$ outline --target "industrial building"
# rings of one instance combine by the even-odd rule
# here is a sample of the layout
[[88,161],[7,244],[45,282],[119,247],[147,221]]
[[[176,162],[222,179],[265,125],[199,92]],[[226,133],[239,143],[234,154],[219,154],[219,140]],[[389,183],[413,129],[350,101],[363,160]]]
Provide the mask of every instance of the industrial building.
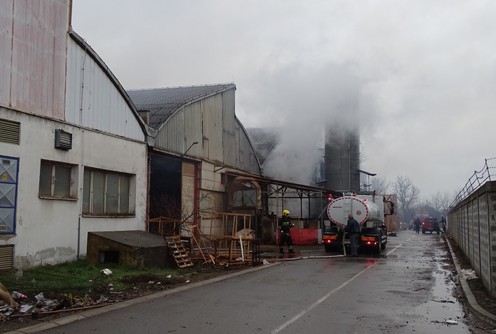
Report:
[[24,1],[5,0],[0,2],[2,17],[0,21],[0,77],[2,84],[0,88],[0,268],[21,268],[69,261],[86,254],[87,235],[89,231],[126,230],[143,230],[146,217],[147,183],[147,158],[146,127],[124,90],[106,65],[84,40],[71,29],[71,4],[70,0]]
[[[354,148],[340,155],[340,178],[347,171],[350,184],[303,185],[265,176],[251,137],[235,114],[235,87],[234,83],[126,91],[102,59],[71,27],[71,0],[47,0],[42,2],[0,1],[2,15],[0,45],[0,76],[3,83],[0,87],[0,269],[21,268],[71,261],[88,255],[88,234],[106,236],[110,232],[150,231],[150,223],[156,218],[183,223],[206,234],[236,233],[241,226],[253,230],[257,237],[273,243],[276,220],[284,208],[291,211],[301,235],[308,235],[299,242],[319,242],[321,215],[330,189],[353,186],[358,165],[358,140],[350,140],[347,145]],[[230,227],[230,231],[224,231],[226,217],[249,217],[250,223]],[[334,178],[333,174],[326,174],[327,179]]]

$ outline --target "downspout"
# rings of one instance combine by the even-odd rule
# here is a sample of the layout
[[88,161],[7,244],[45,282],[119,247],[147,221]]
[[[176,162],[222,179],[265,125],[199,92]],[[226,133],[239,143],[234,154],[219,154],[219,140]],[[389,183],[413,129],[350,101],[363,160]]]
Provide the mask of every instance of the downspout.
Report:
[[78,219],[77,236],[77,250],[76,259],[79,260],[80,260],[80,244],[81,226],[81,214],[79,214]]
[[148,145],[147,146],[147,178],[146,195],[146,199],[145,220],[145,231],[149,233],[148,223],[149,217],[150,203],[150,188],[151,168],[151,162],[150,151]]
[[200,203],[199,199],[200,195],[200,184],[199,186],[200,174],[199,176],[200,170],[197,162],[194,165],[195,170],[194,175],[194,208],[193,206],[194,214],[194,225],[198,226],[198,228],[200,228],[199,223],[199,216],[200,212],[199,207]]
[[[81,69],[81,81],[80,94],[79,119],[79,126],[82,126],[83,120],[83,116],[84,94],[85,90],[84,79],[86,55],[86,49],[85,47]],[[76,257],[78,261],[80,259],[81,229],[82,205],[82,201],[79,201],[79,211],[77,229],[77,246]],[[82,175],[82,183],[84,186],[84,170],[85,150],[84,152],[85,144],[85,132],[83,128],[82,133],[82,141],[81,139],[82,147],[82,159],[81,163]],[[84,196],[84,187],[82,187],[83,191],[81,198]],[[71,4],[72,7],[72,1]]]

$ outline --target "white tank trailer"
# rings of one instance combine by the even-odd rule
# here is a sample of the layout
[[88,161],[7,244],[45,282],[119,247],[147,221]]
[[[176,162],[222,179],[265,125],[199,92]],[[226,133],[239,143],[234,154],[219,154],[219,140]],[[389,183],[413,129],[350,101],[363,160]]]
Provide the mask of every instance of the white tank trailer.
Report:
[[345,196],[334,199],[328,204],[327,213],[330,221],[343,228],[346,226],[349,214],[351,213],[361,226],[366,223],[374,222],[382,224],[384,223],[384,204],[382,196],[374,195],[358,195],[354,196]]
[[[384,197],[379,195],[349,195],[333,199],[328,205],[327,212],[330,221],[336,225],[339,229],[344,231],[348,218],[348,214],[352,214],[355,220],[357,220],[361,228],[360,235],[360,248],[367,248],[371,249],[377,253],[386,248],[387,240],[387,230],[384,221]],[[344,232],[345,239],[343,244],[347,247],[349,240]]]

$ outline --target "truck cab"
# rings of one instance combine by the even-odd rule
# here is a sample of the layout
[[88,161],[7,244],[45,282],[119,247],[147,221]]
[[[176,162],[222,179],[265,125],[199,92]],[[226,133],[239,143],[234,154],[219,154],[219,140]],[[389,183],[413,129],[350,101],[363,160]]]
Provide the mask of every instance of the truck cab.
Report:
[[436,218],[428,217],[430,218],[426,218],[421,221],[421,229],[423,234],[427,233],[425,232],[430,232],[432,235],[432,232],[437,232],[438,235],[440,233],[440,229],[439,224]]

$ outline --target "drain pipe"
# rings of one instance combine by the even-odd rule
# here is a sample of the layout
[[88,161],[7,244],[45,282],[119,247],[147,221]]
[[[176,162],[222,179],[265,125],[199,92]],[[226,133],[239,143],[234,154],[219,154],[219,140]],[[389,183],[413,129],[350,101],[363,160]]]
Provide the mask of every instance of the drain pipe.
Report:
[[81,225],[81,215],[79,215],[78,218],[77,238],[77,252],[76,256],[77,260],[79,260],[80,254],[80,243]]

